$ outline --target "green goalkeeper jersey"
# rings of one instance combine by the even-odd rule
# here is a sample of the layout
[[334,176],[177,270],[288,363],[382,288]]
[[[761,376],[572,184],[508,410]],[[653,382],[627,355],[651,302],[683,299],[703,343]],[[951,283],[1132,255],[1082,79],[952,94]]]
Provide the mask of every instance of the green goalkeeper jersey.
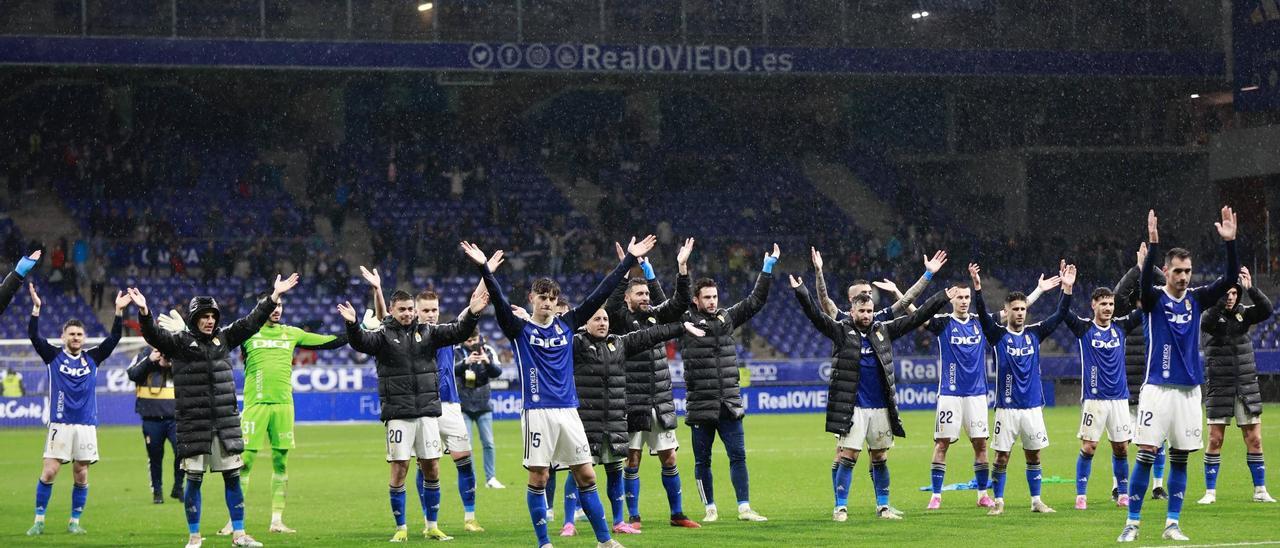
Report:
[[244,406],[259,403],[292,403],[292,364],[295,347],[312,348],[328,347],[340,338],[336,336],[310,333],[296,327],[280,324],[268,324],[244,343],[241,348],[245,364]]

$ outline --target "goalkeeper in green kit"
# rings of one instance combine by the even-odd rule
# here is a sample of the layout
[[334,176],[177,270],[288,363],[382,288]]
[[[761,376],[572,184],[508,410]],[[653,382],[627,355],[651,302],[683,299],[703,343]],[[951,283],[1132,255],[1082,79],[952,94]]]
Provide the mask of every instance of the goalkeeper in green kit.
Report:
[[[242,481],[246,488],[256,457],[266,441],[270,442],[272,466],[271,486],[272,496],[272,517],[269,531],[275,533],[296,533],[288,527],[282,521],[288,477],[287,468],[288,453],[295,445],[292,375],[294,350],[298,348],[320,350],[337,349],[347,344],[346,335],[325,335],[310,333],[300,328],[280,323],[283,305],[282,300],[271,314],[267,323],[241,346],[242,357],[245,364],[244,398],[241,422],[245,443]],[[232,533],[229,522],[218,534],[223,535]]]

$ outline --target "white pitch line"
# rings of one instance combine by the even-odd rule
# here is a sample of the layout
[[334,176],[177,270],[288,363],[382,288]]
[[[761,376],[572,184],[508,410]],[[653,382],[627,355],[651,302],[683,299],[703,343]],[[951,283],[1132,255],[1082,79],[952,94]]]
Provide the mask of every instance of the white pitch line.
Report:
[[[1267,540],[1269,541],[1251,542],[1228,543],[1214,544],[1186,545],[1179,545],[1183,548],[1199,548],[1222,547],[1247,546],[1276,545],[1280,545],[1280,541],[1276,540]],[[1155,547],[1159,545],[1151,545]]]

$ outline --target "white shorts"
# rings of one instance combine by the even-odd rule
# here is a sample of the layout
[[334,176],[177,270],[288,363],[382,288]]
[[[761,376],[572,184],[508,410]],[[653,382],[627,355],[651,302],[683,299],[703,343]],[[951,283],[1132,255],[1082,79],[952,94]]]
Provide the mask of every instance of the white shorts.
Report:
[[191,472],[220,472],[240,469],[244,465],[240,454],[228,454],[223,450],[222,443],[214,432],[212,436],[211,453],[186,458],[182,462],[182,469]]
[[934,439],[947,439],[952,442],[959,441],[962,427],[968,434],[970,438],[989,438],[987,395],[971,396],[961,396],[939,395],[937,402]]
[[527,468],[538,467],[550,467],[554,461],[557,465],[570,466],[592,463],[593,461],[585,431],[576,408],[555,408],[553,409],[525,409],[521,415],[524,449],[523,465]]
[[1108,400],[1086,399],[1083,404],[1080,427],[1077,437],[1082,440],[1094,442],[1101,441],[1104,431],[1111,442],[1127,442],[1133,439],[1133,420],[1129,413],[1128,400]]
[[839,438],[837,444],[837,448],[847,448],[861,451],[865,442],[867,450],[879,450],[891,448],[894,444],[894,439],[886,408],[865,408],[855,407],[851,422],[851,428],[847,434]]
[[1170,448],[1182,451],[1199,451],[1202,447],[1203,409],[1201,405],[1201,391],[1199,386],[1191,387],[1145,384],[1140,392],[1135,441],[1139,445],[1159,446],[1167,440]]
[[1043,418],[1042,406],[1028,409],[1018,409],[996,408],[995,413],[995,424],[992,448],[998,451],[1005,452],[1011,451],[1014,443],[1020,441],[1025,450],[1040,450],[1048,446],[1049,442]]
[[50,423],[43,458],[60,460],[63,464],[74,461],[96,463],[99,459],[96,426],[91,425],[56,423]]
[[[592,461],[594,465],[603,465],[623,462],[627,459],[625,454],[615,454],[612,450],[612,444],[605,444],[601,449],[601,456],[597,457],[593,456]],[[553,468],[561,468],[559,467],[553,465]],[[559,463],[554,463],[558,465]]]
[[442,414],[437,420],[439,433],[444,445],[445,451],[449,453],[458,452],[469,452],[471,448],[471,442],[468,430],[466,426],[460,404],[444,402],[442,406]]
[[655,455],[661,451],[678,449],[679,445],[675,430],[664,429],[657,417],[655,411],[651,410],[651,430],[643,432],[630,432],[629,450],[641,451],[646,444],[650,449],[650,455]]
[[394,419],[386,422],[386,431],[387,461],[407,461],[416,456],[420,460],[440,459],[442,452],[442,443],[437,418],[433,417],[420,417],[413,419]]
[[[1237,398],[1234,404],[1234,418],[1237,426],[1247,426],[1261,423],[1261,419],[1260,414],[1250,414],[1241,400]],[[1218,418],[1210,418],[1207,420],[1208,424],[1217,425],[1227,425],[1231,424],[1232,416]]]

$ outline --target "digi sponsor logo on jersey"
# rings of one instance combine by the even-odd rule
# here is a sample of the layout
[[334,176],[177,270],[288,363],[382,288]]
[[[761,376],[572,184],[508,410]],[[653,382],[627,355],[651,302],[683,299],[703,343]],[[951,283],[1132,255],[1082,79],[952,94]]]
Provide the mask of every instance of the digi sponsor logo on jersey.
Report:
[[281,349],[288,350],[292,349],[293,341],[289,340],[261,339],[253,339],[250,341],[252,349]]
[[981,344],[981,336],[976,335],[970,336],[962,336],[952,335],[950,338],[950,344],[957,346],[969,346]]
[[1005,353],[1013,357],[1028,357],[1034,355],[1035,351],[1034,347],[1023,347],[1005,346]]
[[1095,338],[1090,341],[1091,347],[1097,349],[1116,349],[1122,345],[1118,339],[1106,340]]
[[563,347],[568,345],[568,337],[564,335],[544,338],[539,336],[535,333],[530,333],[528,343],[533,346],[549,349]]
[[89,374],[91,372],[91,368],[81,360],[81,367],[69,367],[68,362],[64,362],[59,365],[59,371],[60,373],[74,377],[82,377]]

